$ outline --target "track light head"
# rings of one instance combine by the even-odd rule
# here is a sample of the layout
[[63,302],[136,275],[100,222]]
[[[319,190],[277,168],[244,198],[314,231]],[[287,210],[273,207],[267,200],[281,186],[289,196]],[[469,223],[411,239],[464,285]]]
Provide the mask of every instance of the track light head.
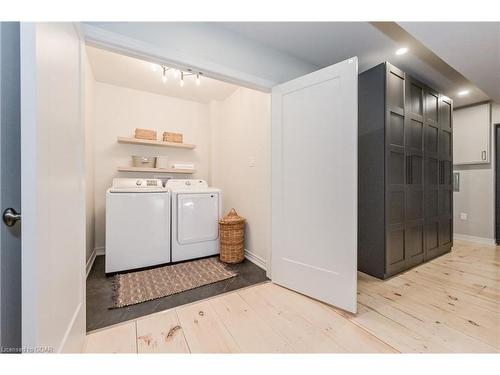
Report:
[[162,82],[165,83],[167,82],[167,68],[165,67],[163,67]]

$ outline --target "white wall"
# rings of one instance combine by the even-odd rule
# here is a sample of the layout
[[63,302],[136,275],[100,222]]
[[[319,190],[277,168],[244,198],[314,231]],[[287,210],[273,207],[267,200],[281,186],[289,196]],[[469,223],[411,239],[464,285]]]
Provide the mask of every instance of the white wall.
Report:
[[[454,192],[454,229],[455,237],[460,238],[473,237],[470,239],[476,239],[491,243],[495,242],[495,168],[494,161],[495,157],[494,136],[494,127],[491,125],[491,163],[486,164],[454,166],[454,171],[460,173],[460,192]],[[500,123],[500,105],[492,103],[492,124]],[[467,220],[460,220],[460,212],[467,213]]]
[[90,258],[95,247],[95,226],[94,203],[94,100],[95,88],[94,90],[95,81],[93,76],[92,69],[84,48],[82,48],[85,57],[84,106],[85,145],[85,173],[86,179],[85,183],[86,195],[86,262]]
[[[158,155],[168,156],[170,162],[193,162],[197,170],[195,175],[175,175],[175,177],[209,179],[209,105],[130,89],[97,82],[94,89],[94,109],[95,129],[94,144],[95,152],[94,156],[95,164],[95,245],[98,251],[102,251],[105,245],[105,197],[106,191],[111,185],[113,177],[164,177],[164,175],[125,173],[116,171],[116,167],[132,165],[131,155],[159,156]],[[139,127],[157,130],[159,137],[165,130],[183,133],[185,143],[197,144],[197,148],[193,150],[123,144],[117,143],[117,136],[133,136],[134,130]]]
[[245,246],[246,250],[260,262],[265,263],[270,245],[270,113],[270,94],[260,92],[244,88],[240,88],[224,101],[212,102],[210,106],[211,136],[212,142],[211,181],[212,185],[221,188],[223,192],[223,209],[225,213],[234,207],[240,215],[247,218]]

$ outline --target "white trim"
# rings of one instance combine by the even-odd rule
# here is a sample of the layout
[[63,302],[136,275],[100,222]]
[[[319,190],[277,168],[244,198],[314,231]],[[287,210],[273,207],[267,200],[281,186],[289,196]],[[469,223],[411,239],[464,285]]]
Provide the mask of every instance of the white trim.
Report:
[[98,27],[87,24],[82,24],[82,30],[85,36],[85,40],[90,44],[134,57],[156,62],[161,62],[170,66],[181,68],[189,67],[194,70],[202,70],[205,76],[262,91],[269,92],[277,83],[257,76],[240,71],[232,69],[218,63],[206,59],[196,58],[181,51],[173,48],[160,47]]
[[249,250],[245,249],[245,258],[256,265],[262,269],[267,271],[266,264],[266,260],[260,256]]
[[455,233],[454,232],[453,238],[456,240],[460,240],[478,243],[495,246],[497,244],[496,243],[495,239],[490,238],[486,238],[473,236]]
[[60,345],[57,349],[57,353],[78,353],[82,352],[85,341],[81,336],[82,324],[83,326],[83,331],[85,331],[85,313],[83,309],[82,310],[83,303],[80,303],[76,308],[70,323],[65,333]]
[[94,249],[91,254],[89,258],[86,263],[86,278],[88,278],[88,276],[92,268],[95,261],[97,251],[96,250],[98,249]]
[[105,255],[105,247],[97,247],[94,249],[96,256]]

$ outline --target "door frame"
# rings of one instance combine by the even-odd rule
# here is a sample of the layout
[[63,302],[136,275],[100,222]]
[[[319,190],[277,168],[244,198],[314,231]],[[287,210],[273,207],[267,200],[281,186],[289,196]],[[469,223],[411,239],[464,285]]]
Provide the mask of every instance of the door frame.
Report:
[[[37,334],[40,328],[38,322],[33,319],[31,313],[37,309],[34,296],[38,295],[37,287],[27,278],[31,274],[36,274],[36,259],[37,253],[29,250],[37,247],[37,240],[40,235],[39,230],[40,219],[37,204],[38,198],[31,194],[30,185],[36,186],[37,180],[37,174],[33,173],[23,177],[21,185],[22,209],[23,217],[22,250],[22,347],[36,348]],[[21,116],[21,168],[30,164],[35,158],[39,147],[40,135],[37,130],[38,114],[36,108],[38,104],[37,79],[36,61],[37,55],[37,43],[36,28],[39,22],[21,22],[20,26]],[[86,324],[86,287],[85,236],[83,236],[81,245],[80,262],[83,266],[80,272],[82,283],[82,298],[73,315],[60,343],[57,347],[46,349],[55,352],[78,352],[83,348],[85,328]],[[80,40],[78,49],[79,57],[79,113],[78,117],[80,138],[85,139],[84,113],[82,106],[84,102],[84,71],[82,63],[85,56],[82,52],[84,47],[83,33],[79,22],[67,22],[72,25]],[[79,170],[81,189],[78,203],[85,214],[85,165],[84,148],[79,147],[76,152],[81,152],[82,158],[79,164]],[[85,230],[85,215],[81,215],[80,222],[81,227]]]
[[[205,76],[214,79],[270,94],[273,87],[279,84],[247,73],[228,68],[222,65],[214,63],[208,60],[199,58],[195,59],[177,50],[160,48],[145,42],[87,24],[81,24],[82,39],[84,43],[103,49],[147,61],[179,68],[184,68],[188,67],[195,71],[203,71]],[[269,235],[267,247],[268,251],[265,259],[266,265],[266,276],[271,280],[271,259],[272,255],[271,242],[271,235]],[[268,193],[271,198],[271,188]],[[269,234],[272,229],[269,225]],[[271,175],[269,175],[269,182],[271,179]]]

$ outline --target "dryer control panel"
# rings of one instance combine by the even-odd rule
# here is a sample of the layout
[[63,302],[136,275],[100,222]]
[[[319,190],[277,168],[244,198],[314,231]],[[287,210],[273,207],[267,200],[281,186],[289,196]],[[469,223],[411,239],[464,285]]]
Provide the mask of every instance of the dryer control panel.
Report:
[[207,189],[208,185],[206,181],[197,179],[171,179],[166,182],[166,187],[176,191],[180,190],[184,191],[199,190]]
[[162,181],[159,179],[153,179],[131,178],[114,178],[112,187],[117,188],[143,188],[162,187]]

